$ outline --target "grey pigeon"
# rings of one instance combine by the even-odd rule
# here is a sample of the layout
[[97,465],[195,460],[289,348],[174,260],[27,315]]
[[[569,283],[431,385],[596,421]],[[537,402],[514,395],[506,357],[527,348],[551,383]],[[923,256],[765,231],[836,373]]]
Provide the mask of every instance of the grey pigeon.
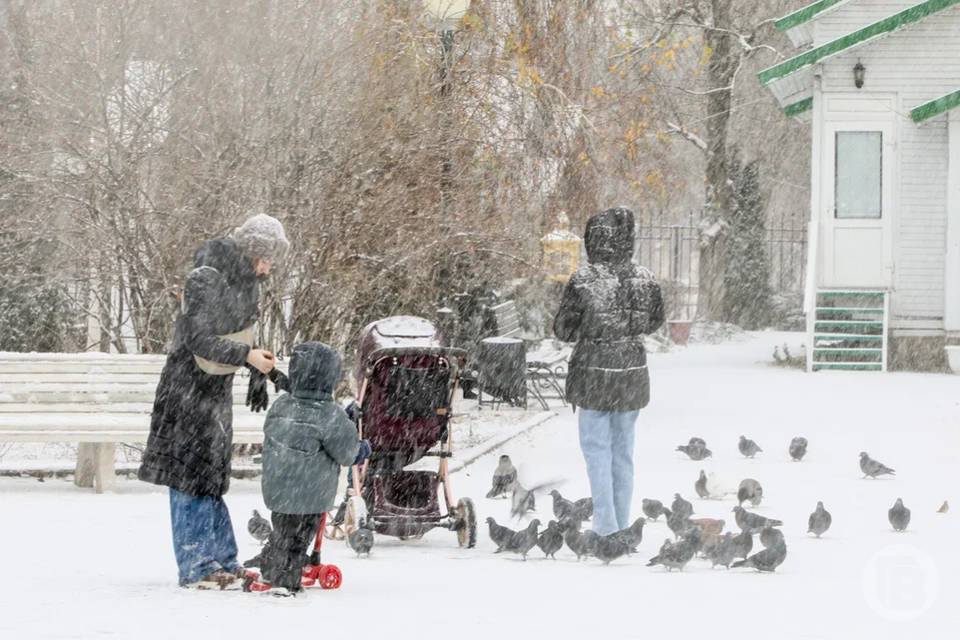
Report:
[[905,507],[901,498],[897,498],[894,506],[888,511],[888,519],[895,531],[901,532],[907,529],[911,516],[911,510]]
[[591,520],[593,515],[593,500],[591,496],[574,501],[574,511],[573,516],[581,520]]
[[688,517],[694,513],[693,506],[690,502],[685,500],[679,493],[676,493],[670,509],[672,512],[681,514]]
[[689,439],[688,444],[690,446],[697,446],[706,447],[706,441],[702,438],[694,436]]
[[772,572],[786,559],[787,549],[785,542],[781,541],[780,542],[762,550],[755,554],[737,562],[733,563],[732,568],[745,567],[750,567],[762,572]]
[[757,480],[750,478],[746,478],[739,484],[737,495],[738,503],[742,506],[743,502],[749,500],[754,507],[761,503],[763,496],[763,490],[761,485]]
[[727,569],[736,557],[737,547],[735,536],[730,532],[726,532],[723,536],[719,537],[716,543],[707,551],[706,556],[711,562],[711,568],[715,568],[719,564]]
[[630,554],[633,550],[627,541],[617,532],[604,536],[600,536],[597,540],[596,547],[593,554],[606,565],[622,556]]
[[875,478],[880,475],[895,475],[895,470],[886,466],[878,461],[871,459],[867,452],[860,452],[860,467],[865,477]]
[[702,499],[706,499],[710,497],[710,494],[707,488],[707,477],[704,471],[701,468],[699,476],[695,483],[695,490],[698,496]]
[[659,500],[643,498],[642,501],[642,510],[645,516],[653,520],[657,520],[660,515],[664,514],[665,510],[663,503]]
[[767,527],[781,526],[783,524],[781,520],[770,519],[750,512],[738,506],[733,508],[737,525],[743,530],[752,533],[757,533]]
[[637,552],[637,548],[642,540],[643,528],[646,522],[644,518],[640,517],[635,520],[630,526],[617,532],[612,535],[618,535],[627,545],[628,549],[628,553],[633,553]]
[[762,452],[762,450],[756,442],[741,435],[739,441],[738,447],[741,454],[749,458],[753,458],[758,452]]
[[563,532],[558,522],[551,520],[544,531],[540,533],[537,544],[540,549],[544,552],[545,556],[555,559],[555,553],[562,548],[564,541]]
[[734,558],[747,558],[753,547],[753,539],[751,531],[743,531],[732,538],[734,547],[732,552]]
[[569,516],[572,516],[575,509],[574,503],[567,499],[563,498],[559,491],[555,489],[549,492],[553,499],[553,512],[556,518],[559,520]]
[[592,556],[596,546],[598,537],[596,533],[590,530],[583,532],[571,527],[567,529],[564,535],[564,540],[567,545],[574,553],[579,561],[584,557]]
[[789,454],[794,461],[801,461],[807,451],[808,442],[806,438],[797,436],[792,439],[789,448]]
[[262,544],[266,543],[272,532],[272,527],[270,522],[261,516],[257,510],[252,510],[252,517],[248,520],[247,528],[248,532],[257,540]]
[[501,455],[499,461],[498,465],[494,472],[492,480],[492,487],[486,495],[487,498],[494,498],[502,495],[506,496],[517,478],[517,471],[508,455]]
[[512,486],[511,503],[511,515],[514,517],[521,517],[529,511],[535,510],[535,495],[533,490],[529,490],[522,486],[519,481],[515,481]]
[[371,550],[374,545],[374,532],[369,528],[368,523],[364,522],[348,535],[348,544],[356,553],[358,557],[361,555],[365,555],[369,557]]
[[700,531],[696,528],[691,528],[680,541],[673,543],[666,541],[659,551],[658,555],[650,559],[647,566],[652,566],[660,564],[666,567],[668,571],[674,569],[682,570],[685,565],[695,556],[700,547],[701,542]]
[[703,444],[695,443],[697,444],[679,445],[677,446],[676,451],[680,451],[684,453],[692,460],[697,461],[701,461],[708,457],[712,457],[712,451]]
[[489,535],[491,539],[497,546],[496,554],[503,550],[515,532],[509,528],[498,524],[493,517],[488,517],[486,521],[489,527]]
[[526,529],[515,532],[504,547],[505,551],[520,554],[524,562],[530,550],[538,544],[538,529],[541,522],[537,519],[533,519],[528,525]]
[[832,516],[824,507],[822,501],[818,501],[815,511],[809,516],[808,525],[808,533],[814,533],[818,538],[829,529],[832,523]]
[[668,527],[674,534],[678,538],[682,536],[692,525],[689,517],[680,512],[673,512],[668,509],[665,509]]
[[760,541],[764,548],[769,548],[784,542],[784,535],[781,531],[773,527],[766,527],[760,531]]

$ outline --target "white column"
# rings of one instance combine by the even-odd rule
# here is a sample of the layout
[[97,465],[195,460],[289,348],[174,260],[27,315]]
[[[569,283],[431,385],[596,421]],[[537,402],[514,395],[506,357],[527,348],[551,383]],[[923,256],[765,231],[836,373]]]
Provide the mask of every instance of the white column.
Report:
[[960,109],[954,109],[948,113],[949,123],[949,151],[947,193],[947,222],[945,271],[945,311],[944,322],[946,331],[960,331]]

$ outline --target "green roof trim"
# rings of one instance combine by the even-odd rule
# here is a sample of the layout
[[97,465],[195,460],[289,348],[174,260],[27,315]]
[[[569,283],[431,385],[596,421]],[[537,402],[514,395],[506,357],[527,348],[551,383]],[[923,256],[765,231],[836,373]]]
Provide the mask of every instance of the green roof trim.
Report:
[[817,63],[826,58],[876,37],[884,35],[921,20],[944,9],[960,4],[960,0],[927,0],[914,6],[796,56],[758,73],[760,84],[765,85],[789,75],[801,69]]
[[785,31],[809,21],[821,13],[845,0],[821,0],[812,3],[776,20],[773,25],[779,30]]
[[910,111],[911,118],[915,123],[919,123],[960,106],[960,90],[958,90],[938,98],[919,105]]
[[813,103],[813,97],[809,97],[790,104],[784,107],[783,110],[786,116],[793,117],[812,109]]

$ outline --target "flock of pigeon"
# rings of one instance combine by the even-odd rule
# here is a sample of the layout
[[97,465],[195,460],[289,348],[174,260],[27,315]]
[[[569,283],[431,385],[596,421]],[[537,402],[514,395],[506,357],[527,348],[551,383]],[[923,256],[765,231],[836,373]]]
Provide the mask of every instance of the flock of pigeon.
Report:
[[[638,551],[645,523],[663,517],[674,538],[665,540],[658,553],[648,561],[647,566],[663,565],[667,570],[681,569],[698,555],[711,563],[711,567],[746,567],[771,573],[786,559],[787,547],[781,528],[782,521],[752,513],[742,506],[746,502],[756,508],[763,499],[763,487],[757,479],[747,478],[740,482],[736,492],[737,504],[732,510],[739,533],[724,530],[725,520],[709,518],[693,518],[693,505],[677,493],[668,509],[660,500],[644,498],[642,504],[643,515],[627,528],[605,536],[581,528],[583,523],[592,517],[593,506],[590,497],[570,502],[555,489],[551,490],[555,520],[550,520],[544,530],[540,531],[541,521],[533,518],[524,529],[513,530],[488,517],[489,536],[496,546],[496,553],[505,552],[518,554],[525,560],[534,547],[539,547],[545,557],[554,558],[565,544],[579,560],[593,556],[605,564]],[[528,489],[519,482],[516,469],[507,455],[502,455],[493,475],[492,486],[486,498],[510,497],[512,516],[520,517],[535,509],[535,492],[550,487],[546,484]],[[817,502],[816,508],[809,516],[808,531],[818,538],[830,528],[833,518],[822,502]],[[701,470],[693,488],[701,499],[719,498],[729,492],[718,488],[714,477]],[[676,449],[696,462],[713,456],[704,438],[694,437]],[[859,463],[865,479],[896,474],[893,469],[861,452]],[[911,512],[899,497],[888,513],[888,520],[895,531],[902,532],[909,526]],[[807,452],[808,440],[802,437],[794,437],[789,446],[789,454],[794,461],[801,461]],[[752,439],[740,436],[738,448],[743,457],[752,458],[764,450]],[[751,555],[754,545],[753,536],[758,534],[762,549]],[[945,501],[937,512],[944,513],[950,508]]]

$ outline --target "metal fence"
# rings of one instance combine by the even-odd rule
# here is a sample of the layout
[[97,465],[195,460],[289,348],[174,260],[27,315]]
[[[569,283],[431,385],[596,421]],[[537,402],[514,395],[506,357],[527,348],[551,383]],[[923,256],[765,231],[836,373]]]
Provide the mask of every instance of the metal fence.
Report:
[[[699,283],[699,261],[700,215],[692,211],[681,224],[641,225],[637,237],[635,257],[640,264],[650,269],[660,281],[664,289],[666,303],[673,317],[691,319],[695,316]],[[766,248],[770,266],[770,285],[774,294],[788,295],[802,293],[806,256],[807,233],[806,224],[780,217],[769,221],[766,233]]]

